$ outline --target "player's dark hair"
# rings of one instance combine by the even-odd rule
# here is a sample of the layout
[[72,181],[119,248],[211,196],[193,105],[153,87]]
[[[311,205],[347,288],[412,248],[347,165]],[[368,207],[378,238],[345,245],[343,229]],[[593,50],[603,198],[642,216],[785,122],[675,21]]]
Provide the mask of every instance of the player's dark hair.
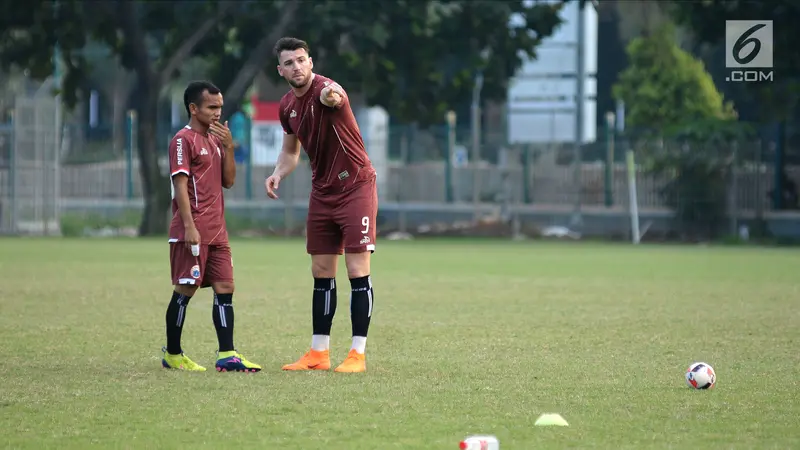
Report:
[[191,119],[191,115],[189,105],[193,103],[199,107],[202,107],[203,94],[206,90],[211,95],[216,95],[222,93],[219,88],[209,81],[192,81],[187,87],[184,92],[184,103],[187,114]]
[[292,51],[300,49],[304,49],[306,53],[310,53],[309,46],[305,41],[292,37],[283,37],[277,41],[273,49],[274,56],[279,59],[281,52],[286,51]]

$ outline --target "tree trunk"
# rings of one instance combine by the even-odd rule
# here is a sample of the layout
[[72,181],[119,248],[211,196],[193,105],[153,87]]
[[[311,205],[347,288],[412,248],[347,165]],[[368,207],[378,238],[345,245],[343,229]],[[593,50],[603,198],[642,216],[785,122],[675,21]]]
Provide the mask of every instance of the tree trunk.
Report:
[[139,73],[138,92],[140,99],[137,109],[138,125],[140,173],[142,180],[143,195],[145,204],[142,220],[139,231],[139,236],[152,236],[165,235],[168,231],[168,211],[170,199],[169,181],[167,177],[161,173],[159,162],[159,155],[166,153],[158,151],[157,124],[159,89],[157,78],[154,74],[147,75]]
[[[168,211],[170,200],[169,178],[161,173],[158,156],[167,154],[160,147],[157,134],[158,114],[158,103],[161,87],[166,84],[179,65],[190,56],[196,46],[220,21],[231,4],[221,4],[218,14],[206,20],[176,51],[167,61],[165,66],[160,72],[154,67],[149,55],[145,34],[140,22],[136,3],[122,0],[116,2],[119,12],[117,16],[123,33],[126,53],[134,60],[139,100],[137,108],[139,161],[144,201],[144,212],[139,230],[139,236],[165,235],[168,231]],[[109,7],[109,2],[103,2],[101,7]]]

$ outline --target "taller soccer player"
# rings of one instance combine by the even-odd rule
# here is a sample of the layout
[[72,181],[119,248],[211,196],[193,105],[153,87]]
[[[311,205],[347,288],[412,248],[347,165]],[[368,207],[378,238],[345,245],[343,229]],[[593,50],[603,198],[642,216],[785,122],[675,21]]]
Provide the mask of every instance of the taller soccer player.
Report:
[[280,182],[297,167],[301,144],[309,158],[312,171],[312,185],[307,218],[307,252],[311,255],[313,276],[312,315],[313,329],[311,349],[295,362],[284,366],[283,370],[329,370],[331,366],[329,352],[331,327],[337,305],[336,269],[339,255],[344,254],[351,289],[350,310],[352,329],[352,346],[346,358],[334,371],[339,372],[362,372],[366,370],[365,353],[366,341],[373,309],[374,294],[370,274],[370,258],[375,249],[376,237],[375,223],[378,209],[376,174],[369,159],[347,95],[343,88],[332,80],[312,72],[313,64],[306,41],[284,36],[275,44],[274,53],[278,60],[277,72],[285,78],[292,89],[280,100],[279,117],[285,133],[282,148],[274,172],[265,181],[266,193],[275,200]]

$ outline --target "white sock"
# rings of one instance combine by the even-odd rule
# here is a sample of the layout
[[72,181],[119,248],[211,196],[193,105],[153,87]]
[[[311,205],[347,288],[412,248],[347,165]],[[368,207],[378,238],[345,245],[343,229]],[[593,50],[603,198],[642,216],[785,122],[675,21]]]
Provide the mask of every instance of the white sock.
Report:
[[360,354],[364,354],[366,345],[367,337],[357,336],[353,336],[352,341],[352,345],[351,350],[356,350]]
[[312,335],[312,342],[311,346],[313,350],[318,351],[322,351],[329,350],[330,342],[330,335]]

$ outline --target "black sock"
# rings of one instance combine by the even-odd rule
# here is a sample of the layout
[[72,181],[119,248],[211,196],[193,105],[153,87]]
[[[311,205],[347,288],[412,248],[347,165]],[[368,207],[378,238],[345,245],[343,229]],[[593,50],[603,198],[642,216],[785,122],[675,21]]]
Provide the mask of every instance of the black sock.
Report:
[[221,294],[214,293],[214,303],[212,309],[212,316],[218,339],[219,347],[219,352],[234,351],[233,335],[234,331],[234,313],[232,301],[233,293]]
[[314,278],[314,287],[312,299],[312,309],[313,335],[330,335],[331,328],[337,305],[337,292],[334,278]]
[[352,329],[352,336],[358,336],[367,337],[372,312],[374,297],[370,276],[368,275],[363,277],[350,279],[351,289],[351,298],[350,302]]
[[192,297],[173,292],[172,297],[167,309],[166,314],[167,353],[175,355],[182,353],[181,342],[181,337],[182,329],[185,318],[186,307]]

